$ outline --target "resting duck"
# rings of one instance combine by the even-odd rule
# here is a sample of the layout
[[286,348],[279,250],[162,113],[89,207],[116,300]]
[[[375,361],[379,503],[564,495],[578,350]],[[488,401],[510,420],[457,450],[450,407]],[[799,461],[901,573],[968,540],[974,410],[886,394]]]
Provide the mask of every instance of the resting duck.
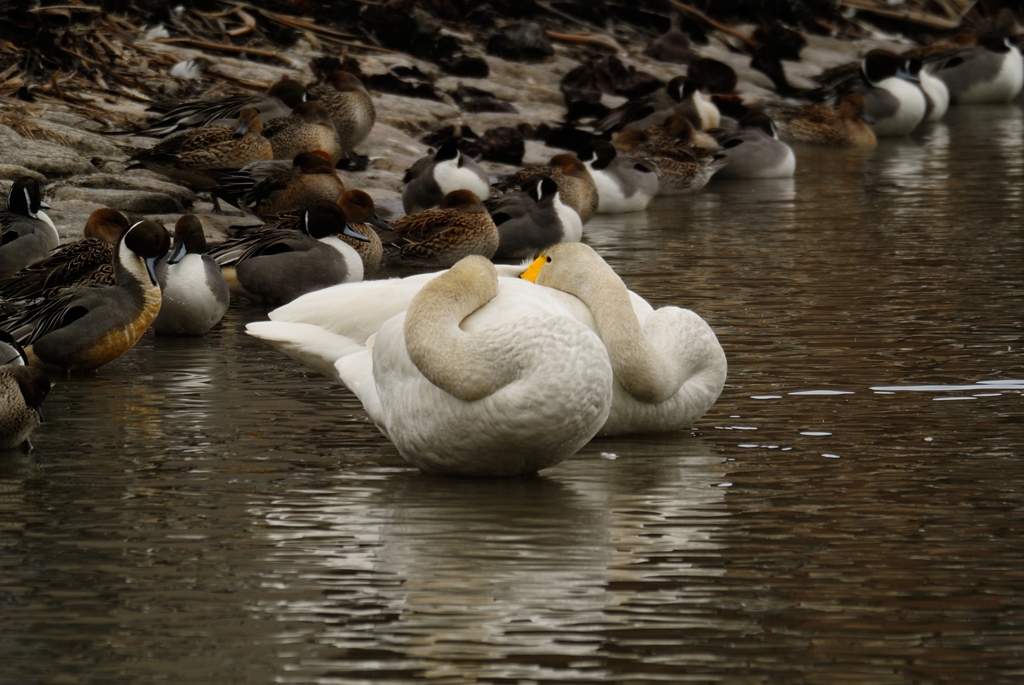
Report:
[[402,200],[404,211],[408,214],[414,214],[438,206],[446,195],[456,190],[470,190],[480,201],[488,198],[490,194],[488,176],[476,162],[462,153],[455,142],[447,142],[439,147],[437,151],[418,160],[407,170],[403,179]]
[[52,221],[41,209],[50,207],[41,199],[41,191],[38,181],[34,178],[26,176],[16,179],[10,188],[6,210],[0,211],[0,230],[2,230],[2,245],[0,245],[0,278],[7,278],[19,270],[46,258],[49,253],[59,245],[59,235]]
[[376,112],[372,99],[359,79],[352,74],[338,69],[329,74],[325,82],[308,88],[309,97],[327,110],[333,122],[339,138],[341,147],[344,152],[350,152],[367,138],[376,120]]
[[521,188],[524,183],[541,176],[549,176],[557,185],[561,201],[576,212],[584,225],[597,213],[599,205],[599,194],[593,178],[588,169],[576,155],[571,153],[562,153],[552,157],[548,164],[526,168],[505,177],[494,187],[502,193]]
[[498,230],[499,246],[493,258],[500,260],[517,260],[535,255],[539,250],[559,242],[579,241],[582,237],[583,225],[578,213],[561,201],[559,189],[549,176],[540,176],[524,181],[519,191],[488,200],[485,204]]
[[132,225],[121,238],[114,252],[113,262],[116,284],[112,286],[77,286],[64,289],[5,318],[0,324],[24,348],[29,364],[48,370],[58,370],[67,373],[92,370],[112,361],[131,349],[156,318],[162,303],[161,291],[155,274],[155,263],[168,252],[170,238],[165,228],[154,220],[145,220]]
[[178,218],[174,232],[174,249],[165,259],[157,262],[156,275],[162,291],[162,304],[160,312],[153,324],[154,331],[161,335],[203,335],[221,320],[230,305],[230,291],[219,267],[213,259],[206,254],[206,241],[203,227],[198,217],[190,214]]
[[384,264],[432,268],[447,268],[467,255],[480,255],[487,258],[494,256],[499,244],[498,230],[487,209],[476,194],[469,190],[462,189],[449,192],[438,207],[402,217],[391,221],[391,232],[382,232],[381,237],[384,247]]

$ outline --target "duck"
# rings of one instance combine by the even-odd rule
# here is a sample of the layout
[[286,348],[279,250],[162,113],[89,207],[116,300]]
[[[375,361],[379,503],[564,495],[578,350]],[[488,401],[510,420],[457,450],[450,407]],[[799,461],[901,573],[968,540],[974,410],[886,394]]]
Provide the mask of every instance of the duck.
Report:
[[872,148],[877,146],[877,138],[870,126],[871,119],[864,111],[866,104],[863,96],[856,93],[847,93],[840,102],[838,108],[834,110],[826,105],[805,105],[793,107],[777,107],[770,110],[772,119],[776,124],[780,139],[786,142],[794,142],[827,147],[857,147]]
[[563,303],[532,283],[516,278],[499,278],[496,266],[483,256],[469,255],[422,285],[402,312],[383,321],[369,347],[315,325],[273,321],[248,324],[247,333],[268,342],[302,361],[311,357],[323,368],[330,362],[331,375],[355,393],[374,422],[405,460],[426,473],[478,477],[503,477],[530,474],[552,467],[573,456],[601,429],[611,408],[612,382],[611,364],[598,335],[577,320]]
[[438,207],[391,220],[391,232],[381,232],[385,264],[411,266],[425,268],[448,268],[467,255],[480,255],[489,259],[494,256],[499,244],[498,230],[485,205],[474,192],[466,189],[460,189],[447,193]]
[[108,208],[101,208],[92,212],[86,221],[83,239],[62,245],[51,251],[49,257],[24,268],[0,281],[0,299],[7,300],[29,299],[44,296],[58,289],[74,285],[114,285],[113,259],[115,246],[121,236],[129,227],[128,219],[119,211]]
[[[383,258],[383,245],[378,230],[391,235],[392,227],[380,218],[371,195],[357,189],[349,189],[336,202],[346,217],[348,226],[354,233],[338,232],[334,236],[354,249],[363,261],[364,275],[375,271],[380,268]],[[261,226],[233,227],[238,229],[236,235],[271,227],[292,230],[298,232],[302,231],[303,212],[300,210],[281,213],[267,218],[266,222]]]
[[626,153],[620,154],[612,144],[606,141],[595,140],[590,149],[579,158],[586,165],[597,187],[599,199],[598,214],[613,214],[643,211],[657,194],[659,182],[656,165],[644,158]]
[[363,262],[356,250],[336,236],[340,233],[364,242],[370,239],[353,230],[340,207],[335,203],[317,201],[299,214],[299,230],[272,224],[231,239],[212,248],[209,253],[220,267],[231,293],[266,306],[286,303],[305,293],[339,283],[363,280],[364,272]]
[[445,142],[435,152],[420,159],[407,170],[403,178],[402,197],[403,208],[406,214],[414,214],[438,206],[446,195],[453,191],[463,189],[471,191],[481,200],[487,199],[490,194],[489,181],[487,175],[479,165],[471,158],[462,153],[455,142]]
[[240,169],[216,176],[218,183],[210,192],[239,208],[247,211],[262,219],[286,212],[300,210],[317,200],[337,202],[346,191],[346,186],[331,162],[329,154],[320,150],[299,153],[291,160],[263,160],[249,163]]
[[1024,87],[1024,63],[1020,49],[1001,31],[989,31],[978,37],[976,45],[962,48],[944,56],[935,65],[934,75],[944,83],[948,89],[951,102],[955,104],[979,104],[1006,103],[1015,99]]
[[539,250],[559,242],[578,241],[582,239],[583,225],[579,215],[570,207],[561,201],[558,186],[549,176],[540,176],[524,181],[519,191],[488,200],[485,204],[498,230],[499,244],[493,259],[500,260],[517,260],[535,255]]
[[950,99],[949,90],[944,81],[933,75],[931,66],[925,67],[922,60],[915,58],[908,58],[905,67],[906,72],[917,79],[926,101],[926,110],[924,122],[936,122],[941,120],[948,110]]
[[584,225],[596,215],[599,205],[599,194],[593,178],[588,169],[574,153],[561,153],[552,157],[547,165],[529,167],[504,177],[495,187],[501,193],[521,188],[523,183],[540,176],[549,176],[558,186],[560,200],[576,212]]
[[660,124],[644,129],[633,129],[614,134],[612,140],[617,149],[626,150],[643,145],[652,144],[677,146],[688,145],[714,152],[719,150],[720,146],[712,135],[704,131],[698,131],[684,115],[672,115]]
[[203,227],[198,217],[187,213],[177,220],[174,230],[174,248],[167,257],[156,264],[156,276],[162,292],[162,305],[159,313],[152,325],[156,335],[203,335],[219,322],[230,306],[230,291],[218,265],[211,257],[205,254],[207,246]]
[[0,229],[2,233],[2,244],[0,248],[0,278],[6,278],[23,268],[42,260],[59,245],[60,239],[55,226],[47,214],[41,210],[50,207],[42,200],[39,182],[34,177],[24,176],[16,179],[10,188],[6,210],[0,211]]
[[206,127],[219,124],[229,125],[237,119],[243,109],[250,108],[255,109],[264,123],[280,117],[287,116],[297,106],[308,99],[307,91],[302,84],[292,79],[283,78],[271,85],[265,95],[242,94],[229,96],[214,100],[189,102],[178,105],[168,110],[157,120],[152,122],[140,133],[147,136],[162,138],[188,129]]
[[336,129],[343,152],[350,152],[367,138],[376,120],[376,111],[372,99],[359,79],[353,74],[340,70],[335,70],[329,74],[324,83],[311,86],[307,89],[311,100],[320,104],[328,111]]
[[274,159],[293,160],[298,153],[321,150],[327,153],[332,164],[336,164],[342,157],[343,149],[336,129],[328,111],[316,101],[300,103],[288,116],[278,118],[266,125],[263,132],[272,147]]
[[130,158],[131,164],[128,169],[145,168],[199,189],[207,190],[217,186],[217,179],[208,170],[238,169],[252,162],[273,159],[273,149],[270,142],[263,135],[263,124],[256,109],[250,107],[242,110],[234,129],[218,126],[188,129],[167,138],[148,150],[137,153]]
[[927,103],[924,93],[919,86],[919,79],[906,71],[907,59],[891,51],[876,48],[868,52],[859,64],[853,63],[836,67],[813,78],[822,86],[819,97],[832,104],[848,92],[854,92],[863,96],[865,100],[865,112],[874,122],[871,126],[877,137],[900,137],[908,135],[924,120],[927,109]]
[[[716,173],[727,164],[725,157],[717,151],[721,146],[713,139],[713,150],[694,143],[686,128],[673,127],[667,130],[663,127],[642,130],[629,131],[616,138],[614,143],[617,149],[650,160],[658,176],[657,196],[668,196],[693,194],[702,190]],[[669,135],[669,131],[677,131],[678,135]]]
[[595,124],[594,129],[597,134],[634,129],[644,129],[661,123],[672,114],[680,114],[686,116],[697,129],[706,130],[720,126],[721,116],[717,106],[703,95],[698,88],[696,82],[683,76],[676,76],[665,87],[645,96],[631,100],[615,109]]
[[115,286],[76,286],[63,289],[0,320],[0,329],[5,330],[23,347],[29,364],[47,371],[70,373],[94,370],[112,361],[131,349],[156,318],[161,308],[162,298],[155,271],[155,263],[168,252],[170,236],[161,223],[147,219],[134,224],[122,235],[114,252],[113,261],[116,282]]
[[365,273],[371,273],[380,268],[383,258],[383,245],[378,231],[393,232],[392,226],[381,219],[371,196],[364,191],[356,189],[350,189],[343,194],[338,203],[348,219],[351,227],[357,232],[367,237],[368,241],[359,241],[349,238],[349,243],[359,254],[363,261]]
[[[527,264],[496,265],[502,290],[509,281],[526,280],[546,286],[546,295],[566,306],[575,318],[600,336],[613,366],[613,406],[598,435],[617,435],[667,432],[685,429],[712,407],[724,387],[728,369],[726,355],[709,324],[693,311],[672,306],[654,310],[648,302],[629,290],[610,266],[590,247],[583,243],[560,243],[544,250],[538,258]],[[332,287],[306,295],[268,313],[271,321],[249,324],[246,332],[269,342],[304,365],[344,383],[362,398],[372,388],[373,380],[340,379],[339,374],[349,370],[348,355],[375,349],[384,323],[400,316],[423,288],[445,271]]]
[[28,366],[24,351],[10,335],[0,331],[0,347],[13,352],[9,361],[0,366],[0,449],[11,449],[23,446],[32,451],[30,436],[43,422],[42,404],[52,386],[51,380],[44,371],[35,367]]
[[796,158],[791,147],[779,139],[774,123],[770,117],[762,112],[750,112],[740,120],[738,130],[724,133],[718,138],[726,164],[715,176],[721,179],[759,179],[790,178],[795,174]]

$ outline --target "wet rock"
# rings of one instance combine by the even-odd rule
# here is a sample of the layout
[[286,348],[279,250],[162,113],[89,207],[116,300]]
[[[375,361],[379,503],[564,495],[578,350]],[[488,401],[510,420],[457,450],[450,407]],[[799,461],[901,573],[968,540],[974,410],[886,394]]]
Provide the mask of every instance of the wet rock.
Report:
[[0,163],[24,167],[50,177],[61,177],[78,174],[89,174],[95,172],[95,167],[86,159],[69,147],[53,143],[25,138],[8,126],[0,125]]
[[55,201],[82,201],[111,208],[127,213],[149,214],[158,213],[184,213],[185,208],[179,200],[172,195],[156,192],[147,191],[83,188],[71,186],[65,186],[54,189],[52,196]]
[[22,166],[7,164],[0,164],[0,180],[7,181],[13,181],[21,177],[28,176],[34,178],[42,184],[47,181],[45,176],[35,171]]
[[488,53],[511,60],[520,61],[538,61],[554,55],[554,49],[544,30],[537,24],[525,22],[513,25],[490,36],[487,42],[486,49]]
[[607,115],[612,110],[601,102],[601,94],[593,91],[571,90],[564,93],[567,111],[565,120],[570,123],[579,121],[583,119],[599,119]]
[[462,140],[478,140],[479,136],[468,126],[462,125],[449,125],[440,128],[422,138],[421,142],[435,149],[440,147],[446,143],[451,142],[460,143],[460,148]]
[[653,40],[644,51],[644,54],[655,59],[666,62],[687,64],[698,55],[691,48],[690,41],[686,34],[677,29],[673,29]]
[[687,77],[696,83],[697,87],[710,93],[727,94],[734,92],[738,81],[736,72],[729,66],[720,61],[708,58],[692,60],[688,68]]
[[515,129],[507,127],[499,127],[485,131],[478,143],[480,153],[483,158],[492,161],[515,165],[520,165],[525,152],[525,141],[522,135]]
[[457,108],[446,103],[429,100],[406,98],[389,94],[383,94],[375,98],[378,124],[382,123],[399,129],[414,137],[435,129],[445,120],[458,118],[462,115]]
[[438,63],[445,72],[454,76],[474,78],[487,78],[490,71],[489,66],[484,59],[477,57],[472,57],[464,55],[456,55],[452,57],[439,60]]
[[537,138],[544,141],[545,145],[551,148],[579,151],[588,146],[596,138],[593,134],[568,125],[553,127],[545,125],[536,128],[535,134]]
[[98,173],[83,177],[74,178],[60,184],[63,187],[135,192],[144,192],[157,193],[173,197],[180,205],[187,206],[191,205],[196,199],[196,194],[188,188],[166,180],[149,172],[133,172],[116,174]]
[[663,81],[647,73],[638,71],[635,67],[625,65],[621,60],[614,56],[606,56],[596,60],[589,60],[567,73],[560,82],[560,89],[564,92],[575,91],[618,94],[630,98],[640,97],[656,90],[664,85]]
[[459,87],[452,93],[452,97],[460,104],[460,109],[465,112],[494,112],[515,113],[519,112],[511,103],[496,98],[492,92],[459,83]]

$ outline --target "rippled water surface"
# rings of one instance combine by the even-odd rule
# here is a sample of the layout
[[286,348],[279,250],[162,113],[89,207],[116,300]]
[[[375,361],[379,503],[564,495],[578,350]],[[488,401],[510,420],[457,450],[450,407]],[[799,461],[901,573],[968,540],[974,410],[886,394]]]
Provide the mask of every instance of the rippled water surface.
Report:
[[952,109],[946,123],[867,153],[799,150],[797,177],[787,182],[716,182],[694,200],[659,200],[647,214],[595,219],[586,237],[645,298],[695,309],[713,325],[729,357],[729,381],[718,404],[688,433],[592,443],[575,458],[532,479],[482,481],[429,478],[408,467],[369,422],[352,396],[240,331],[260,310],[235,308],[213,334],[201,340],[144,339],[133,352],[91,376],[61,380],[46,402],[47,422],[34,438],[35,452],[0,455],[0,683],[681,683],[1020,683],[1024,672],[1024,113],[1012,106]]

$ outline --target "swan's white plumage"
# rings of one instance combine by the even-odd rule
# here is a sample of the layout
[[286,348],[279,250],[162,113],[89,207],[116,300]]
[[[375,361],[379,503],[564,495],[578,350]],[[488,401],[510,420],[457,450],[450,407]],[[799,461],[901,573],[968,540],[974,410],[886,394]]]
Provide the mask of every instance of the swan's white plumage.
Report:
[[[326,363],[335,365],[326,375],[339,379],[357,394],[372,417],[368,401],[375,402],[366,387],[365,364],[355,363],[331,336],[352,338],[349,342],[368,343],[377,348],[371,337],[389,320],[405,311],[422,286],[443,272],[398,279],[347,284],[308,294],[270,313],[273,322],[250,324],[250,333],[267,340],[306,365],[322,372]],[[655,403],[638,400],[625,390],[618,378],[614,379],[612,406],[600,433],[604,435],[674,431],[690,425],[713,405],[723,388],[727,372],[726,356],[710,326],[693,311],[668,306],[656,311],[642,298],[626,289],[631,310],[647,341],[647,347],[658,355],[657,367],[673,389],[667,400]],[[500,291],[491,306],[508,310],[508,316],[527,316],[532,307],[557,307],[591,330],[600,332],[590,307],[573,294],[545,286],[522,289],[527,285],[514,278],[499,278]],[[589,247],[578,243],[568,243],[550,248],[545,253],[581,252],[594,260],[588,268],[625,287],[614,273]],[[498,267],[500,275],[516,276],[523,267]],[[260,327],[273,325],[284,326],[271,337]],[[476,313],[463,321],[463,329],[476,325]],[[287,321],[298,322],[313,328],[298,327],[289,331]],[[618,310],[613,316],[624,317],[626,313]],[[322,338],[316,328],[330,335]]]
[[[611,406],[612,378],[610,363],[600,339],[544,288],[520,280],[503,278],[496,287],[497,294],[435,340],[415,341],[441,360],[430,371],[455,376],[468,373],[472,380],[491,381],[481,375],[508,376],[509,380],[479,399],[463,400],[428,380],[408,352],[413,345],[405,311],[389,318],[380,325],[371,348],[315,324],[274,321],[248,324],[248,332],[271,343],[304,364],[340,380],[357,395],[372,418],[408,461],[425,471],[469,475],[513,475],[548,468],[573,455],[602,428]],[[443,308],[444,281],[437,280],[428,292],[423,286],[434,279],[419,279],[419,295]],[[393,290],[409,294],[412,284],[389,283]],[[442,273],[449,280],[458,267]]]

